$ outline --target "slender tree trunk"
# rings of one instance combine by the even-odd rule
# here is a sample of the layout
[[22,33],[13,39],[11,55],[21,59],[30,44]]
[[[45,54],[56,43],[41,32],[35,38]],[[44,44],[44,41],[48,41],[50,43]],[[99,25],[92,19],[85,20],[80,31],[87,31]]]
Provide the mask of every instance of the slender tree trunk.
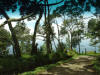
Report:
[[70,38],[70,49],[73,50],[72,46],[73,48],[72,43],[72,33],[69,35],[71,35]]
[[[79,50],[79,55],[81,51],[80,50],[80,41],[78,44]],[[78,41],[80,39],[79,32],[78,34]]]
[[[80,41],[78,44],[79,51],[79,55],[81,51],[80,48]],[[80,40],[80,36],[78,31],[78,40]],[[77,27],[79,31],[79,27],[77,25]]]
[[79,55],[80,53],[80,42],[78,46],[79,46]]
[[60,33],[58,24],[57,23],[58,35],[58,42],[61,50],[62,52],[63,48],[60,40]]
[[16,56],[16,53],[15,50],[13,45],[13,55]]
[[70,50],[73,50],[72,45],[72,35],[71,31],[67,31],[68,33],[69,42],[70,44],[69,43]]
[[51,53],[50,44],[50,37],[48,33],[48,31],[46,37],[46,42],[47,52],[48,54]]
[[56,49],[56,53],[57,52],[57,48],[56,44],[54,40],[54,36],[53,39],[54,45]]
[[37,50],[36,46],[37,48],[36,43],[36,36],[37,28],[42,17],[42,13],[40,13],[39,17],[35,25],[35,28],[32,40],[32,46],[31,55],[36,54],[37,54]]
[[[50,46],[51,48],[50,44],[51,40],[50,39],[50,34],[49,27],[49,23],[47,23],[47,20],[49,22],[49,20],[46,19],[46,15],[47,13],[46,8],[47,0],[45,0],[45,20],[46,32],[46,44],[47,52],[48,54],[52,52],[51,51]],[[48,17],[49,19],[49,14]],[[49,8],[48,7],[48,9],[49,9]],[[49,11],[48,10],[48,12],[49,12]]]
[[85,56],[87,53],[87,49],[85,47]]
[[[50,23],[50,7],[48,5],[48,25],[47,23],[48,27],[48,36],[49,40],[48,38],[50,46],[50,50],[49,53],[51,53],[52,48],[51,37],[50,38],[52,31],[52,29]],[[47,0],[47,4],[48,4],[48,0]]]
[[[11,22],[8,22],[8,25],[12,35],[12,39],[14,43],[14,49],[16,53],[16,57],[21,57],[21,54],[19,44],[15,33],[12,26]],[[5,11],[1,9],[2,13],[2,14],[6,19],[6,20],[10,19],[6,12]]]

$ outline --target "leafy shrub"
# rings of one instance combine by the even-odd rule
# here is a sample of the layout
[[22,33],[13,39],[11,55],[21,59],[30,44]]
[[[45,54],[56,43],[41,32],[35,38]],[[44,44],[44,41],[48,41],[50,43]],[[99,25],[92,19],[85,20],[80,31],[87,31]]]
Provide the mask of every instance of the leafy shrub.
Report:
[[22,57],[20,58],[16,58],[12,56],[9,56],[0,58],[0,73],[5,73],[12,72],[10,73],[16,72],[20,72],[18,73],[22,72],[29,71],[39,66],[47,65],[50,64],[55,63],[60,60],[63,60],[69,58],[66,53],[62,52],[52,52],[51,54],[47,54],[43,55],[42,53],[37,53],[39,54],[31,56],[29,55],[22,55]]
[[98,57],[97,58],[93,63],[93,67],[100,75],[100,56]]
[[67,52],[67,55],[72,57],[73,56],[77,55],[77,52],[75,50],[71,50]]

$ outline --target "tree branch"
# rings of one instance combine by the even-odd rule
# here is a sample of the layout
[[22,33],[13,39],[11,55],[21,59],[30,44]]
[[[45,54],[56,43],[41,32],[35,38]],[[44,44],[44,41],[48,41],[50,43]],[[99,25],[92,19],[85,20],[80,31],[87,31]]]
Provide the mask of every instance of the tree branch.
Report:
[[0,28],[4,26],[4,25],[8,23],[8,21],[4,21],[1,25],[0,23]]
[[41,4],[44,6],[51,6],[59,4],[63,2],[65,0],[61,0],[60,2],[49,4]]
[[0,23],[0,27],[2,27],[9,22],[14,22],[23,20],[28,18],[32,16],[34,14],[32,13],[28,15],[20,18],[11,18],[5,21],[1,24]]

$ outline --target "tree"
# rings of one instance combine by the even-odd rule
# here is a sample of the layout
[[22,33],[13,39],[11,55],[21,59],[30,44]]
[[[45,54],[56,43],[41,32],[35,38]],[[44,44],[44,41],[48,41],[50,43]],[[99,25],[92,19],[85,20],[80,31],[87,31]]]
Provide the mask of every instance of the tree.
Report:
[[[11,0],[13,1],[7,0],[1,0],[0,3],[0,15],[4,16],[6,19],[6,21],[1,25],[7,24],[8,23],[10,31],[11,31],[12,37],[14,44],[14,48],[16,52],[16,56],[18,57],[22,56],[21,55],[19,44],[15,33],[12,26],[11,22],[14,21],[20,21],[30,17],[31,17],[35,18],[33,17],[40,11],[40,7],[41,9],[43,5],[41,7],[41,1],[37,2],[37,0],[32,0],[34,1],[30,0],[23,0],[25,1],[21,0]],[[12,13],[15,12],[18,7],[21,7],[19,8],[20,14],[22,17],[23,18],[15,19],[11,19],[6,12],[7,11],[13,10],[12,11]],[[18,6],[17,4],[18,2]]]
[[[51,46],[51,40],[52,30],[50,22],[50,6],[51,6],[48,1],[50,0],[44,0],[45,8],[45,15],[44,13],[45,17],[45,28],[46,38],[46,42],[47,52],[50,53],[51,53],[51,52],[52,46],[51,48],[52,44]],[[59,4],[65,0],[62,0],[59,2],[51,5],[55,5]],[[49,6],[46,6],[47,5]],[[47,9],[47,10],[46,11],[46,9]]]
[[38,29],[39,23],[42,17],[42,13],[44,12],[40,11],[39,17],[35,24],[35,26],[34,33],[32,39],[32,47],[31,54],[34,55],[32,54],[37,54],[37,50],[36,39],[36,34]]
[[[11,44],[11,36],[9,32],[2,27],[1,29],[0,27],[0,53],[2,53],[7,51],[7,46],[8,48]],[[0,55],[1,55],[2,54],[0,54]]]
[[83,26],[84,27],[82,23],[81,25],[79,20],[78,22],[77,19],[73,17],[73,19],[69,18],[70,19],[64,19],[63,22],[61,29],[61,33],[62,35],[66,35],[67,33],[68,37],[69,41],[70,39],[70,50],[74,49],[71,47],[75,47],[78,43],[79,44],[78,42],[82,39],[78,37],[82,34],[83,30]]
[[89,38],[91,38],[91,44],[92,46],[96,46],[96,44],[98,44],[100,40],[100,33],[99,35],[100,29],[100,20],[98,19],[90,19],[88,23],[88,33],[87,33]]
[[[11,24],[11,22],[15,21],[14,22],[23,20],[27,18],[31,17],[35,18],[33,17],[37,15],[36,14],[40,13],[40,9],[41,10],[43,11],[44,9],[42,8],[47,7],[48,7],[48,11],[49,10],[49,6],[56,5],[64,1],[65,0],[62,0],[59,2],[51,4],[49,4],[48,5],[48,1],[38,0],[40,1],[34,0],[17,0],[19,1],[13,0],[11,1],[9,0],[9,3],[7,0],[8,4],[7,4],[5,0],[1,0],[0,4],[1,2],[1,7],[3,7],[4,9],[1,8],[1,14],[5,17],[6,17],[7,20],[2,24],[0,25],[2,26],[8,23],[11,25],[9,25],[12,33],[13,40],[15,44],[15,48],[16,46],[15,50],[16,48],[17,57],[20,57],[21,56],[20,49],[17,38],[16,37],[16,33],[15,35]],[[19,6],[20,8],[19,7],[20,14],[22,17],[23,18],[16,19],[12,19],[7,15],[8,14],[4,12],[7,11],[12,10],[12,12],[16,11],[16,10]],[[34,43],[33,41],[33,45],[36,45]],[[47,2],[46,4],[43,2]],[[48,15],[49,17],[49,12]],[[49,23],[49,20],[48,21]]]
[[[31,51],[31,47],[30,49],[31,45],[31,40],[32,36],[30,34],[30,29],[26,26],[25,22],[21,21],[23,22],[18,22],[16,26],[15,25],[14,30],[18,39],[21,49],[21,52],[23,52],[26,53],[24,52],[29,53]],[[16,55],[15,51],[13,51],[15,55]]]
[[[16,2],[18,1],[14,0],[10,1],[11,0],[6,1],[8,0],[1,0],[0,3],[0,15],[1,15],[6,18],[7,22],[10,18],[6,12],[6,11],[10,11],[9,10],[15,11],[17,7]],[[11,22],[8,22],[8,25],[11,32],[12,38],[14,43],[14,47],[16,52],[16,56],[19,57],[21,56],[20,49],[18,41],[16,37],[16,35],[13,29]]]
[[[78,27],[79,30],[77,31],[72,32],[66,29],[66,28],[64,28],[64,27],[62,28],[62,32],[64,32],[64,33],[68,33],[70,36],[69,36],[70,37],[70,40],[72,39],[71,36],[75,36],[77,32],[77,37],[75,37],[73,38],[74,40],[72,40],[73,41],[73,43],[70,41],[70,46],[72,50],[72,43],[74,46],[75,44],[77,45],[78,44],[79,47],[79,52],[80,52],[80,43],[78,41],[77,44],[75,43],[75,40],[80,40],[81,37],[80,37],[80,34],[79,31],[82,31],[83,32],[83,30],[82,27],[85,27],[82,25],[80,26],[80,24],[82,24],[83,21],[81,21],[82,20],[82,18],[80,18],[85,11],[91,11],[91,6],[90,5],[92,5],[93,2],[92,1],[83,0],[81,1],[81,0],[66,0],[64,1],[64,4],[61,5],[62,5],[56,8],[56,10],[54,12],[61,15],[61,16],[64,16],[64,19],[66,19],[66,17],[65,16],[67,16],[67,18],[70,18],[70,23],[75,23],[76,20],[79,20],[77,22],[80,21],[81,23],[79,24],[79,26],[77,25],[77,26],[75,26],[76,24],[72,26],[71,30],[72,30],[72,28],[74,28],[74,27]],[[70,33],[73,34],[73,35],[70,35]],[[63,31],[66,30],[67,32]],[[71,27],[71,24],[69,25]],[[74,32],[75,32],[75,35],[74,35]],[[72,20],[74,18],[74,20]],[[66,23],[66,21],[65,22]],[[76,28],[75,28],[76,29]],[[76,38],[76,39],[75,39]]]
[[[58,40],[59,50],[63,51],[64,50],[62,42],[63,43],[62,41],[61,43],[61,37],[60,28],[61,28],[57,22],[56,20],[55,23],[57,27],[58,32],[58,36],[57,37],[54,35],[52,36]],[[57,48],[57,50],[58,50],[58,49]]]
[[[64,52],[65,47],[66,49],[66,44],[62,42],[61,42],[57,44],[57,52]],[[61,47],[62,47],[62,48],[61,49]]]
[[89,19],[88,25],[88,29],[89,33],[95,37],[99,37],[99,30],[100,26],[99,28],[100,21],[97,21],[97,19],[91,19],[90,21]]

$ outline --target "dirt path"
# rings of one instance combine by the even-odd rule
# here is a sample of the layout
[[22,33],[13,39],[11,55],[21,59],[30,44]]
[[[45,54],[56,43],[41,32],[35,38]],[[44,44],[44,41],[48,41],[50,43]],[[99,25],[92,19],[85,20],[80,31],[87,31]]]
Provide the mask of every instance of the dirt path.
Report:
[[79,56],[79,57],[67,63],[62,64],[53,68],[52,69],[47,71],[40,74],[38,75],[99,75],[92,69],[91,65],[91,61],[95,59],[95,57],[89,56]]

